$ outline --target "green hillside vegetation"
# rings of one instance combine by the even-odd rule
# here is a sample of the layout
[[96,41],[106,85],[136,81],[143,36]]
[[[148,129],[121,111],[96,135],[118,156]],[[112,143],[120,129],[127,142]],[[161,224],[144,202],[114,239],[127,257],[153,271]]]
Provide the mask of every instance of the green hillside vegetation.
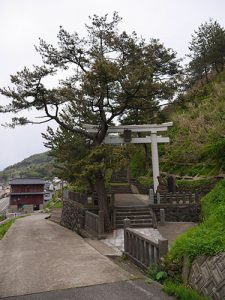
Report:
[[186,256],[192,261],[196,257],[200,255],[212,255],[223,252],[225,251],[225,238],[224,234],[225,216],[225,180],[217,183],[216,187],[202,199],[201,203],[203,218],[203,222],[199,225],[189,230],[181,236],[177,238],[168,255],[169,261],[176,261],[177,263],[181,262],[183,257]]
[[199,175],[215,175],[225,172],[225,85],[225,71],[215,76],[211,81],[189,92],[183,97],[182,102],[178,102],[172,105],[166,115],[168,119],[174,122],[174,126],[169,131],[171,143],[164,148],[164,154],[162,158],[162,166],[163,170],[177,174],[194,176]]
[[[207,177],[225,173],[225,70],[220,73],[214,75],[210,82],[203,84],[191,89],[179,99],[162,111],[162,115],[165,121],[173,121],[173,125],[166,134],[170,137],[170,144],[159,145],[160,168],[162,172],[174,174],[180,176],[198,176]],[[132,175],[136,177],[145,175],[150,171],[144,171],[145,167],[145,161],[146,157],[143,147],[137,145],[137,150],[131,162]]]
[[36,154],[29,157],[18,163],[13,165],[6,168],[2,171],[0,173],[0,181],[6,181],[13,178],[26,177],[38,177],[46,179],[50,179],[50,178],[54,177],[54,160],[50,155],[49,157],[49,152],[43,152],[45,153]]

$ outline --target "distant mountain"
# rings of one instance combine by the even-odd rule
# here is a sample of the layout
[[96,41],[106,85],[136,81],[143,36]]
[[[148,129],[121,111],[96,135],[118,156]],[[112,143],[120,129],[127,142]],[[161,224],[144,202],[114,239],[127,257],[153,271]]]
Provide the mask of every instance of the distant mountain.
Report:
[[2,171],[0,171],[0,182],[3,181],[7,181],[13,178],[24,177],[40,177],[45,179],[49,179],[53,177],[54,177],[54,160],[55,159],[50,156],[49,155],[49,151],[39,154],[35,154],[13,165],[9,166]]

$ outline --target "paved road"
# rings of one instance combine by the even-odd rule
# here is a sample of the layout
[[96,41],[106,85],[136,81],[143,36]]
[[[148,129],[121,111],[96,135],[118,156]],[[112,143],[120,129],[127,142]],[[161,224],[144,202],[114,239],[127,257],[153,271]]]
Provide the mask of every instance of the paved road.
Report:
[[77,234],[50,221],[44,219],[45,215],[38,214],[16,220],[5,236],[0,242],[0,298],[2,297],[6,300],[113,300],[171,300],[172,298],[163,293],[157,283],[146,284],[143,279],[135,280],[136,278],[129,273],[122,269],[111,260],[100,253]]
[[100,284],[126,280],[130,279],[131,275],[119,267],[106,257],[101,254],[87,243],[79,235],[48,220],[45,220],[43,213],[16,220],[15,224],[12,226],[6,235],[0,242],[0,297],[6,297],[56,290]]
[[0,212],[3,211],[8,208],[9,204],[9,197],[5,197],[5,198],[0,199]]
[[162,292],[159,287],[157,283],[146,284],[143,280],[134,280],[130,281],[126,281],[111,283],[79,288],[48,292],[42,293],[23,296],[15,297],[4,298],[4,300],[176,300],[172,297],[170,297]]

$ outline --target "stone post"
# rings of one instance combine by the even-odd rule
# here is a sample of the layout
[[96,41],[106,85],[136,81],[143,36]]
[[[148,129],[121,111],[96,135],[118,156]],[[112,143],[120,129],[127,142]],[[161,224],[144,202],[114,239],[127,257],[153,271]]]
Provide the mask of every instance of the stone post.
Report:
[[103,233],[104,235],[104,216],[103,211],[100,210],[98,213],[99,218],[98,229],[98,234],[100,237]]
[[159,258],[160,258],[166,255],[168,251],[168,240],[166,239],[162,239],[164,240],[158,240],[159,248]]
[[124,250],[125,252],[129,252],[129,247],[127,238],[126,233],[126,229],[131,226],[131,222],[130,219],[126,218],[125,220],[124,218]]
[[149,198],[150,204],[154,204],[154,190],[153,189],[149,189]]
[[163,225],[164,227],[165,223],[165,209],[160,209],[160,225]]
[[160,204],[160,193],[158,191],[156,195],[157,195],[157,204]]

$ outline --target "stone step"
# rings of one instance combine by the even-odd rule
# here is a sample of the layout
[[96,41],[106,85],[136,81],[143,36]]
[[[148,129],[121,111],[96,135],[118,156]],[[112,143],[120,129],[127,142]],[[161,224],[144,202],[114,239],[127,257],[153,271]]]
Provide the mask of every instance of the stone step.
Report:
[[138,211],[139,210],[135,211],[116,211],[116,215],[120,216],[129,215],[142,215],[140,214],[146,215],[150,214],[150,210],[144,210]]
[[129,188],[125,189],[116,189],[112,188],[111,191],[111,193],[116,194],[132,194],[132,190],[130,188],[128,189]]
[[123,213],[127,213],[127,212],[131,213],[135,213],[134,214],[139,212],[142,213],[149,212],[150,210],[149,208],[141,209],[117,209],[116,207],[116,212],[121,214]]
[[147,219],[151,218],[151,215],[149,214],[138,214],[140,215],[127,214],[126,216],[124,215],[116,215],[116,220],[124,220],[126,217],[132,220],[135,219]]
[[[150,223],[137,223],[133,224],[131,223],[132,228],[152,228],[153,226],[153,224],[149,222]],[[123,224],[116,224],[116,228],[123,228]]]
[[[152,218],[148,217],[150,218],[144,218],[130,219],[131,223],[136,223],[134,222],[139,223],[148,222],[152,222]],[[125,221],[122,219],[118,220],[116,220],[116,223],[122,223]]]
[[131,206],[116,206],[115,208],[118,210],[137,210],[146,209],[150,209],[150,206],[148,205],[133,205]]

